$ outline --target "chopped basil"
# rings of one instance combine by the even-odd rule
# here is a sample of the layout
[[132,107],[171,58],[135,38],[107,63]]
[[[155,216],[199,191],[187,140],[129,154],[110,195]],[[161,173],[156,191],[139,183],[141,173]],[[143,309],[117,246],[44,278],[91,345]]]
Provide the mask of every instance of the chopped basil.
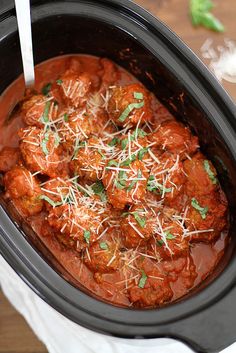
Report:
[[100,198],[102,202],[106,202],[107,200],[104,187],[101,181],[99,180],[91,186],[92,190],[93,190],[94,194],[100,196]]
[[64,116],[64,121],[67,122],[69,121],[69,117],[67,113],[65,113]]
[[49,121],[49,117],[48,116],[51,102],[49,101],[47,101],[45,105],[45,108],[43,114],[41,118],[41,120],[43,123],[47,123]]
[[167,241],[168,240],[172,240],[176,238],[176,236],[175,236],[168,231],[165,232],[166,236]]
[[201,25],[209,29],[211,29],[217,32],[224,32],[225,29],[222,23],[210,12],[214,6],[212,1],[210,0],[190,0],[190,11],[192,22],[194,26],[198,26]]
[[127,147],[128,143],[128,138],[126,138],[122,140],[121,143],[121,149],[123,150]]
[[43,139],[41,143],[41,145],[43,152],[45,155],[49,155],[49,152],[47,148],[47,144],[49,140],[49,132],[46,132]]
[[141,228],[144,228],[146,223],[146,218],[144,217],[140,217],[139,212],[137,211],[133,211],[135,212],[126,212],[122,213],[122,216],[133,215],[137,223],[138,223]]
[[64,82],[60,79],[59,79],[55,81],[57,82],[56,83],[59,85],[60,85]]
[[201,207],[198,202],[195,198],[192,198],[191,203],[192,207],[196,209],[200,214],[203,220],[204,218],[205,220],[208,211],[208,207],[207,206],[205,207]]
[[158,239],[156,243],[160,248],[164,243],[164,242],[161,238],[159,241]]
[[143,107],[144,105],[144,101],[143,101],[139,103],[133,103],[129,104],[126,108],[122,113],[118,119],[119,121],[124,122],[131,112],[135,109],[139,109]]
[[99,194],[105,190],[102,182],[101,181],[97,181],[96,183],[92,185],[92,190],[93,190],[95,194]]
[[138,284],[139,289],[140,288],[144,288],[145,285],[148,277],[144,270],[141,270],[141,272],[142,274]]
[[111,147],[112,147],[116,145],[119,141],[120,140],[116,137],[115,137],[107,144]]
[[133,94],[135,99],[143,99],[143,93],[139,92],[134,92],[134,94]]
[[52,199],[45,195],[40,195],[40,199],[43,200],[44,200],[50,204],[50,205],[54,207],[62,205],[62,202],[54,202]]
[[139,170],[138,169],[137,178],[133,180],[132,181],[128,187],[127,186],[127,191],[131,191],[136,184],[140,179],[142,176],[142,172],[143,171]]
[[138,137],[145,137],[147,134],[144,130],[140,128],[136,128],[136,129],[133,134],[134,138],[136,135],[136,133]]
[[51,83],[47,83],[42,89],[41,91],[43,95],[47,96],[49,94],[51,87]]
[[108,250],[108,244],[105,242],[101,242],[99,245],[102,250]]
[[140,217],[138,213],[136,212],[133,213],[133,214],[136,221],[142,229],[143,228],[144,228],[146,224],[146,218],[144,217]]
[[154,175],[150,175],[147,182],[147,190],[151,192],[157,192],[157,189],[160,193],[161,191],[163,194],[172,192],[172,188],[167,188],[165,187],[157,181],[156,180]]
[[99,149],[97,150],[100,155],[101,155],[102,159],[106,159],[105,155],[102,153],[101,149]]
[[141,160],[142,160],[146,152],[147,153],[148,152],[148,148],[141,148],[143,149],[139,150],[138,155],[138,159]]
[[129,158],[124,161],[119,165],[121,166],[129,166],[134,160],[135,162],[136,156],[134,154],[130,156],[132,157],[130,158]]
[[55,142],[54,143],[55,147],[58,147],[60,143],[61,140],[57,132],[54,133],[55,138]]
[[118,162],[114,160],[110,160],[108,163],[108,166],[116,166],[114,167],[118,166]]
[[90,231],[86,230],[84,230],[84,238],[87,244],[89,244],[90,239],[90,235],[91,235]]
[[204,160],[204,168],[213,184],[217,184],[218,181],[210,167],[209,161],[208,160]]

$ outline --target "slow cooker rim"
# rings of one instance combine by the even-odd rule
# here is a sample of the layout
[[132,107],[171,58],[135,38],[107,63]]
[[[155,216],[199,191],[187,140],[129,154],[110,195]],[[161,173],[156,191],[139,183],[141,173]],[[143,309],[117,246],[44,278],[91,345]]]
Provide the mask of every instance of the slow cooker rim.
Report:
[[[120,3],[128,7],[132,8],[132,10],[140,13],[144,18],[146,17],[156,29],[158,31],[162,31],[163,35],[168,35],[168,40],[170,41],[174,39],[176,41],[175,45],[180,48],[184,51],[185,57],[189,58],[197,65],[197,69],[201,72],[203,76],[206,75],[204,79],[209,83],[216,92],[216,94],[220,96],[232,116],[234,115],[234,104],[231,100],[227,94],[215,79],[203,65],[201,62],[176,36],[159,21],[142,9],[133,3],[122,0]],[[47,298],[43,293],[39,293],[38,288],[33,288],[39,295],[51,305],[54,306],[51,301],[56,299],[54,298]],[[233,274],[233,266],[232,262],[226,270],[228,275],[232,276],[232,280],[236,277],[231,275]],[[114,3],[118,4],[117,0],[112,1],[108,0],[104,1],[96,1],[99,2],[110,4]],[[204,291],[210,288],[214,283],[221,278],[222,283],[223,273],[213,282]],[[130,314],[127,315],[132,315],[135,311],[136,310],[123,309],[117,308],[120,310],[124,310]],[[173,311],[174,306],[170,306],[165,308],[160,309],[160,312],[165,310],[165,311],[170,309]],[[100,303],[106,306],[115,307],[109,304],[103,303],[97,300],[92,298],[96,303]],[[137,311],[140,316],[140,312],[143,316],[145,312],[151,313],[156,310],[150,311]],[[30,274],[28,272],[28,278],[24,277],[24,279],[29,285]],[[8,261],[10,261],[13,265],[13,260],[8,257]],[[220,295],[223,295],[227,288],[225,288]],[[192,299],[196,299],[193,297],[188,299],[189,302]],[[181,305],[185,303],[179,303],[174,305]],[[153,23],[153,21],[157,22],[158,26]],[[197,308],[204,308],[201,305]],[[101,310],[105,309],[105,307],[101,307]],[[193,313],[193,309],[189,314]],[[136,326],[140,326],[143,324],[139,324]],[[60,311],[64,314],[66,312]],[[61,280],[65,281],[62,277]],[[179,319],[182,315],[178,316]],[[166,322],[162,321],[161,324]],[[46,267],[45,270],[49,270]],[[199,292],[198,296],[201,294]],[[205,303],[204,307],[207,305]],[[66,282],[66,284],[70,285]],[[74,321],[78,321],[73,319]],[[31,284],[32,287],[32,281]]]

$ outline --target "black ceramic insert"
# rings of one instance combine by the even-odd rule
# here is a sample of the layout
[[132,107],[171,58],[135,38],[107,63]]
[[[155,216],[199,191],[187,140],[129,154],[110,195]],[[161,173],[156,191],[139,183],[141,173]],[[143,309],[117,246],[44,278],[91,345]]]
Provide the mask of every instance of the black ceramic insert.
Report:
[[[167,106],[178,119],[184,120],[199,137],[203,151],[214,163],[220,176],[220,180],[229,200],[231,226],[230,230],[231,242],[222,261],[208,280],[199,290],[181,301],[158,310],[134,310],[115,307],[87,294],[83,289],[76,288],[73,281],[57,262],[27,229],[22,230],[9,216],[3,205],[0,209],[0,252],[12,267],[39,296],[64,315],[79,324],[96,331],[114,336],[135,338],[140,337],[150,338],[167,336],[176,338],[185,342],[198,352],[216,352],[224,348],[236,340],[236,301],[235,241],[236,159],[236,115],[235,106],[223,89],[197,57],[164,25],[141,8],[126,0],[71,0],[63,1],[37,0],[32,2],[32,12],[35,63],[63,54],[82,53],[108,57],[131,72]],[[0,93],[22,72],[22,68],[15,14],[11,1],[3,1],[4,10],[0,11]]]

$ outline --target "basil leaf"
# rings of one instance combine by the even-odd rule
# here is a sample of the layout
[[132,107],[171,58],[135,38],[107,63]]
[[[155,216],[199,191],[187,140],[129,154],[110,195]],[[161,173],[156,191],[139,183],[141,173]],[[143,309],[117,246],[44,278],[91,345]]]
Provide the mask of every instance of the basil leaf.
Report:
[[42,116],[41,119],[41,120],[43,123],[47,123],[49,121],[49,117],[48,116],[51,102],[49,101],[47,101],[45,105],[44,111]]
[[47,96],[49,94],[51,87],[51,83],[47,83],[42,89],[41,91],[43,95]]
[[204,160],[204,168],[206,171],[213,184],[217,184],[218,181],[210,167],[209,161],[208,160]]
[[106,242],[101,242],[99,245],[102,250],[108,250],[108,246]]
[[54,202],[52,199],[45,195],[40,195],[40,197],[38,197],[42,200],[45,200],[47,202],[52,206],[54,207],[62,205],[62,202]]
[[65,113],[63,117],[64,117],[64,121],[67,122],[69,121],[69,117],[67,113]]
[[143,99],[143,93],[139,92],[134,92],[134,94],[133,94],[135,99],[141,99],[139,100]]
[[86,230],[84,232],[84,238],[87,244],[89,244],[90,239],[90,235],[91,235],[90,231]]
[[203,220],[204,218],[205,220],[208,211],[208,207],[201,207],[198,202],[195,198],[192,198],[191,203],[192,207],[196,209],[200,214]]
[[46,132],[43,139],[41,143],[41,147],[43,151],[43,152],[45,155],[49,155],[49,152],[47,148],[47,144],[49,140],[49,132]]
[[59,79],[55,81],[57,82],[56,83],[59,85],[60,85],[64,82],[60,79]]
[[223,25],[213,14],[209,12],[213,7],[213,5],[212,1],[208,0],[190,0],[190,12],[193,25],[198,26],[196,25],[201,25],[209,29],[211,29],[217,32],[223,32],[225,29]]
[[139,289],[140,288],[144,288],[145,285],[148,277],[144,270],[141,270],[141,272],[142,274],[138,284]]
[[118,119],[119,121],[124,122],[131,112],[135,109],[139,109],[143,107],[144,105],[144,101],[143,101],[139,103],[133,103],[129,104],[126,108],[122,113]]
[[148,152],[148,148],[142,148],[138,153],[138,159],[141,160],[143,159],[144,155]]
[[111,147],[112,147],[116,145],[119,141],[120,140],[116,137],[115,137],[107,144]]

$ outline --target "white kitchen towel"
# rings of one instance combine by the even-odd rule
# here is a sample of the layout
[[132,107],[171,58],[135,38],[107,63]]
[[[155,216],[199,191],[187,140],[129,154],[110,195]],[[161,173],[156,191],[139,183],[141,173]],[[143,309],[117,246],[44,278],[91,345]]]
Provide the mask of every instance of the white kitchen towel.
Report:
[[[34,293],[20,278],[5,261],[0,255],[0,284],[4,293],[11,303],[24,317],[37,336],[46,346],[50,353],[120,353],[193,353],[191,349],[182,343],[176,340],[163,338],[146,340],[142,340],[120,339],[96,333],[78,325],[67,319],[52,308]],[[236,343],[221,352],[223,353],[236,353]]]

